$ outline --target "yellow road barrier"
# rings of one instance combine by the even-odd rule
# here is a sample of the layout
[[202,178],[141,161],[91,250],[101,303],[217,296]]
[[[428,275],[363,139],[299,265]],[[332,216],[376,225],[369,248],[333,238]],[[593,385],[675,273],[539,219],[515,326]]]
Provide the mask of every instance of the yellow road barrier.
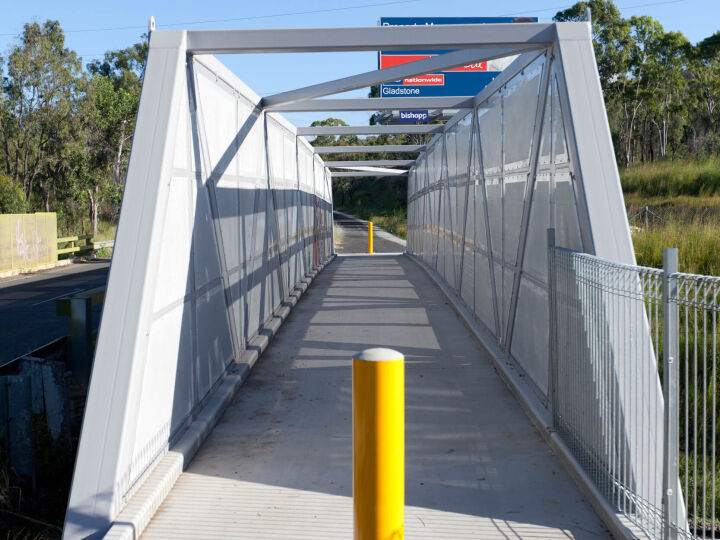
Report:
[[370,221],[368,221],[368,252],[369,254],[373,254],[373,223]]
[[404,536],[404,355],[391,349],[372,348],[353,356],[352,379],[353,421],[353,480],[354,540],[401,540]]
[[0,272],[31,269],[57,263],[57,222],[55,213],[35,213],[33,214],[0,214]]

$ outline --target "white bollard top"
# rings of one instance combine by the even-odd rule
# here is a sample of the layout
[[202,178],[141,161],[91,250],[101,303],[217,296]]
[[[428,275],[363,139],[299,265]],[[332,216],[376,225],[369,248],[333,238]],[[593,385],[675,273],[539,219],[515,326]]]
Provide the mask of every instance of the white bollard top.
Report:
[[354,355],[353,358],[358,360],[371,362],[404,360],[404,355],[397,351],[387,348],[370,348]]

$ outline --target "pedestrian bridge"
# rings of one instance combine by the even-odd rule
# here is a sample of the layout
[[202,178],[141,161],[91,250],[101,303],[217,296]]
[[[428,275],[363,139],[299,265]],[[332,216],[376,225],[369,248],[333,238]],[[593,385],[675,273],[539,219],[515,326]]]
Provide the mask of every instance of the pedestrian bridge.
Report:
[[[348,538],[352,533],[350,355],[370,346],[391,347],[406,355],[406,530],[409,538],[593,538],[654,533],[662,524],[663,472],[656,455],[663,442],[662,400],[653,350],[622,355],[616,333],[603,338],[611,354],[603,370],[553,370],[553,270],[548,271],[548,228],[558,246],[625,264],[635,262],[592,45],[589,22],[441,26],[153,32],[66,522],[66,538],[212,538]],[[406,254],[334,256],[331,177],[399,174],[408,175],[408,240]],[[260,98],[213,55],[369,50],[449,50],[439,56]],[[436,98],[322,98],[328,95],[510,55],[514,61],[479,95]],[[280,112],[394,109],[455,110],[446,124],[295,128]],[[304,138],[315,134],[428,133],[427,141],[412,146],[361,148],[365,152],[414,151],[414,160],[330,161],[334,148],[313,148]],[[610,313],[605,311],[585,331],[583,350],[594,347]],[[588,436],[564,415],[567,408],[587,415],[578,426],[600,426]],[[647,328],[640,319],[625,325],[649,343]],[[641,404],[627,383],[643,388]],[[578,375],[566,388],[563,375]],[[579,318],[590,304],[579,302]]]

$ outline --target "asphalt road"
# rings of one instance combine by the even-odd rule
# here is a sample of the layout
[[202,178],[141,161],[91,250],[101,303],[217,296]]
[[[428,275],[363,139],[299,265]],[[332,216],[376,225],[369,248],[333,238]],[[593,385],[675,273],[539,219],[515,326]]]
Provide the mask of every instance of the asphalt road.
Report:
[[[56,315],[56,299],[69,294],[106,285],[110,264],[104,260],[73,264],[46,271],[0,279],[0,365],[46,344],[68,333],[70,329],[69,318]],[[96,326],[99,321],[101,305],[93,313]]]
[[[351,216],[334,212],[333,217],[335,228],[335,246],[336,252],[340,254],[355,253],[367,253],[368,243],[367,222]],[[374,236],[373,241],[374,253],[397,253],[405,251],[405,246],[400,239],[397,239],[382,229],[374,225]]]

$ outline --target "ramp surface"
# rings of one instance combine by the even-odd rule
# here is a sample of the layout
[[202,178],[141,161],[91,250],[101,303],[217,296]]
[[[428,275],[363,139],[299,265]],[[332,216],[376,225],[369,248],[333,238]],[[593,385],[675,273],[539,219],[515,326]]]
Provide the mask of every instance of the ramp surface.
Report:
[[[335,251],[340,254],[351,254],[355,253],[366,254],[368,247],[368,226],[367,221],[339,212],[334,212],[333,216],[335,236]],[[374,230],[374,253],[403,253],[407,247],[405,242],[375,225]]]
[[494,370],[489,359],[425,273],[406,256],[340,256],[321,273],[258,362],[244,386],[152,520],[142,538],[352,538],[351,376],[350,357],[357,351],[372,346],[392,347],[406,354],[406,538],[608,538],[607,531],[533,427]]

